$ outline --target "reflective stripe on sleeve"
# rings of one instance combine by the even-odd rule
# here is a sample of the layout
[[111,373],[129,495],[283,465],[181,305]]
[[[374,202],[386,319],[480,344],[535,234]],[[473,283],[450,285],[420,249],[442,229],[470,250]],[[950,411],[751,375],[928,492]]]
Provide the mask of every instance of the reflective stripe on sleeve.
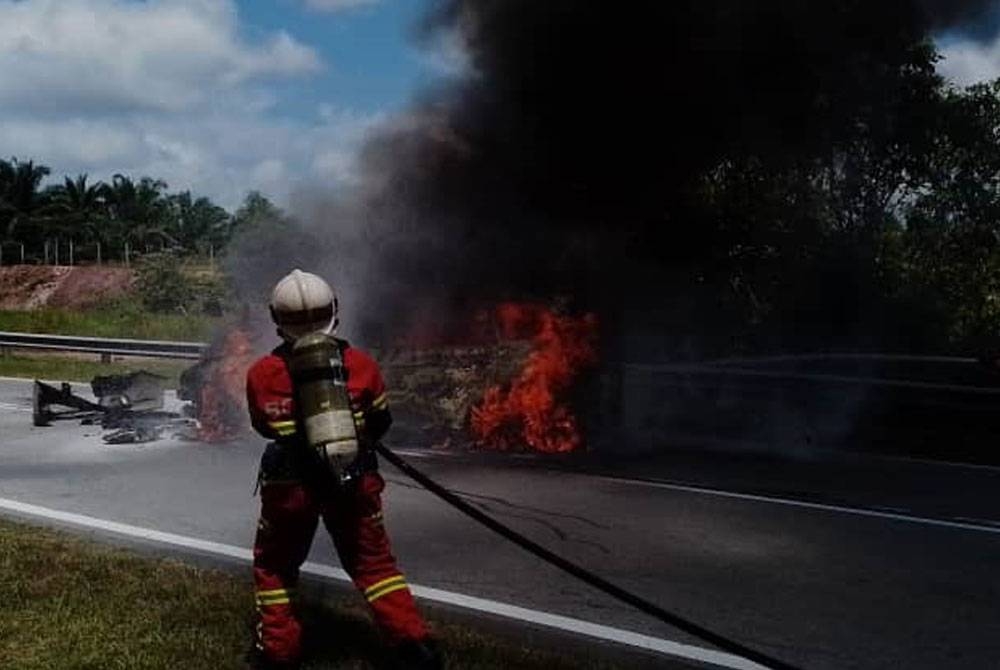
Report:
[[364,590],[364,596],[369,603],[373,603],[380,598],[391,593],[408,588],[405,578],[401,575],[397,575],[377,582]]
[[378,410],[383,410],[388,408],[388,401],[386,393],[381,393],[372,403],[372,408]]

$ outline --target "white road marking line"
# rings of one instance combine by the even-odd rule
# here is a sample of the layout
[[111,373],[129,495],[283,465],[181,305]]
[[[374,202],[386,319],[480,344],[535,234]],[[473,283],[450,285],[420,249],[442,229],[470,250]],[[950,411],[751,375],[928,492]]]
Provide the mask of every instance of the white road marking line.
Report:
[[754,501],[779,505],[885,519],[931,526],[996,534],[1000,534],[1000,525],[992,526],[983,521],[979,523],[971,523],[924,517],[903,513],[899,513],[813,502],[763,495],[735,492],[712,488],[655,481],[608,476],[595,476],[595,478],[611,482],[652,487],[726,498]]
[[7,411],[24,412],[31,413],[33,410],[29,407],[19,404],[0,402],[0,410]]
[[[412,592],[420,598],[578,634],[734,670],[768,670],[762,666],[735,655],[706,648],[676,642],[568,617],[520,607],[506,603],[418,585],[411,585]],[[235,559],[248,563],[252,561],[252,550],[239,547],[52,509],[8,499],[0,498],[0,509],[19,514],[47,519],[75,526],[100,530],[116,534]],[[339,581],[350,582],[348,575],[340,568],[306,561],[302,568],[302,572]]]
[[935,467],[943,467],[1000,472],[1000,466],[974,463],[967,463],[947,461],[925,458],[921,458],[901,456],[887,456],[875,455],[874,458],[891,462],[898,461],[913,463]]

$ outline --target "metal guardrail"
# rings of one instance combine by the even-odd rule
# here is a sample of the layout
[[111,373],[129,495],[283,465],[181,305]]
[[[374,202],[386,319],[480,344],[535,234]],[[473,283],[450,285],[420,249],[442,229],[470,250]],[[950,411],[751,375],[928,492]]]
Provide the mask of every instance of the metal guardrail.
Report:
[[104,356],[130,356],[196,360],[200,358],[207,344],[198,342],[184,342],[105,338],[10,332],[0,331],[0,348],[34,349],[60,351],[68,351],[100,354]]
[[[757,378],[762,380],[812,382],[822,384],[843,384],[908,388],[928,391],[961,392],[989,395],[1000,395],[1000,387],[985,387],[901,379],[890,379],[848,375],[806,373],[784,370],[756,369],[744,366],[790,361],[846,360],[901,361],[929,363],[977,364],[976,358],[926,357],[901,355],[825,354],[717,360],[693,364],[652,364],[622,363],[622,372],[650,373],[721,380],[728,378]],[[31,349],[93,353],[105,356],[129,356],[196,360],[200,358],[207,347],[207,343],[88,337],[0,331],[0,349]]]

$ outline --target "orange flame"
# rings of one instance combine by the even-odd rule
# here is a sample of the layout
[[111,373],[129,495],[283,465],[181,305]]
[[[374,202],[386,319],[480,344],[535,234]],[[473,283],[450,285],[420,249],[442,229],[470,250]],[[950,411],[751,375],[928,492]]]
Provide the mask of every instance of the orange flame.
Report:
[[470,424],[474,438],[480,446],[500,450],[512,450],[527,447],[543,452],[556,453],[570,452],[581,447],[583,443],[577,420],[565,397],[580,373],[597,362],[596,342],[597,320],[593,314],[576,317],[559,315],[541,304],[503,303],[496,310],[502,337],[506,339],[531,339],[533,348],[517,378],[506,388],[495,386],[487,390],[480,404],[472,409]]
[[216,359],[209,364],[208,372],[201,387],[198,407],[199,439],[208,442],[219,442],[237,437],[245,428],[247,414],[245,392],[245,382],[246,374],[253,361],[253,350],[248,336],[241,329],[233,329],[226,334]]

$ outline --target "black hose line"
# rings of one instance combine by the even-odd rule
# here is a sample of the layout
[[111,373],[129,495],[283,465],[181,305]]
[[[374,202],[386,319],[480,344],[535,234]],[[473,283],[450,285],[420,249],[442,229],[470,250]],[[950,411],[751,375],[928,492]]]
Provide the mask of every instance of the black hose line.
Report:
[[723,650],[773,670],[800,670],[796,667],[750,648],[670,612],[653,603],[615,585],[572,562],[548,550],[473,506],[414,467],[383,444],[377,443],[374,448],[390,463],[430,492],[468,516],[539,558],[612,597],[637,609],[675,628],[705,641]]

